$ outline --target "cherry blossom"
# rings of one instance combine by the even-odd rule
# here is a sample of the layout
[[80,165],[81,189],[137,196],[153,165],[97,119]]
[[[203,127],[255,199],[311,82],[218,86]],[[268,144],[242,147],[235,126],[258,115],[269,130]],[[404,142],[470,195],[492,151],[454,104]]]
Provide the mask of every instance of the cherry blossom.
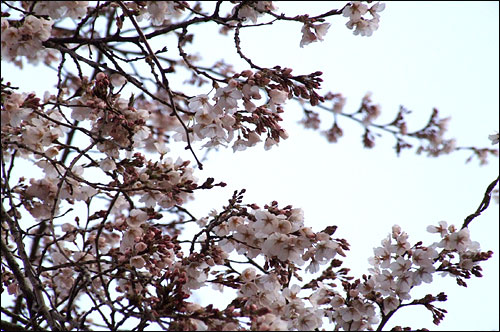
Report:
[[33,9],[37,14],[42,15],[46,15],[50,16],[54,20],[62,18],[66,16],[75,19],[81,19],[87,13],[88,1],[40,1],[35,4]]
[[2,17],[2,33],[1,40],[2,58],[8,61],[14,61],[19,56],[26,56],[30,62],[36,62],[44,55],[42,51],[44,48],[41,42],[48,40],[51,35],[52,26],[54,22],[50,19],[40,19],[32,15],[28,15],[25,19],[23,23],[19,28],[11,26],[7,20]]
[[324,37],[329,29],[330,25],[329,23],[315,24],[317,25],[305,23],[301,30],[302,34],[302,38],[300,42],[300,47],[302,47],[316,41],[323,41]]
[[[337,225],[318,230],[301,208],[277,203],[248,202],[244,190],[236,191],[222,204],[208,211],[192,211],[189,202],[202,192],[227,184],[202,172],[210,148],[230,148],[236,153],[258,145],[267,151],[289,137],[287,121],[294,104],[304,108],[305,118],[300,122],[307,128],[321,132],[332,143],[349,133],[341,121],[349,119],[362,126],[364,147],[374,147],[377,128],[396,136],[398,152],[409,145],[402,140],[412,138],[425,143],[416,151],[438,156],[460,150],[457,140],[445,138],[450,119],[439,117],[436,109],[425,127],[409,133],[405,118],[409,111],[401,107],[395,120],[386,126],[376,123],[383,110],[367,92],[357,112],[347,112],[347,98],[340,93],[324,92],[322,72],[300,73],[282,65],[266,68],[246,54],[244,31],[261,26],[271,27],[277,21],[301,27],[300,47],[323,40],[337,15],[349,18],[346,25],[356,35],[369,36],[378,29],[385,4],[356,1],[316,16],[279,14],[273,1],[217,3],[207,12],[206,4],[178,1],[105,2],[73,1],[2,2],[2,59],[24,70],[23,61],[47,65],[54,69],[57,84],[42,96],[2,82],[2,193],[6,193],[2,208],[2,280],[12,301],[3,308],[16,329],[78,330],[98,327],[113,330],[122,328],[143,329],[147,326],[168,330],[381,330],[395,312],[411,305],[422,305],[432,313],[435,325],[444,318],[444,311],[433,304],[447,300],[444,293],[415,298],[415,288],[436,281],[435,274],[454,279],[462,287],[471,276],[482,277],[481,263],[491,257],[492,251],[482,252],[467,225],[483,211],[468,216],[462,228],[442,221],[427,228],[435,242],[416,241],[397,224],[373,251],[368,271],[357,279],[345,263],[351,244],[336,233]],[[201,63],[201,56],[193,54],[194,27],[208,23],[215,24],[223,35],[228,33],[244,68],[219,61],[210,66]],[[226,306],[196,304],[202,292],[210,288],[227,301]],[[39,172],[26,171],[18,180],[11,175],[20,158]],[[481,161],[496,150],[474,148]],[[488,187],[482,206],[486,208],[497,182]],[[328,127],[322,126],[322,111],[334,118]],[[182,84],[173,77],[189,74]],[[498,134],[488,136],[493,144],[498,143]],[[187,158],[179,153],[179,147],[188,153]]]
[[[377,30],[379,26],[380,16],[381,15],[377,14],[385,9],[385,4],[379,2],[373,5],[368,9],[367,5],[362,3],[359,1],[353,1],[346,6],[343,10],[343,16],[349,17],[349,21],[346,24],[347,27],[352,30],[355,26],[354,35],[371,36],[373,32]],[[373,19],[368,19],[363,17],[368,11],[371,15]]]

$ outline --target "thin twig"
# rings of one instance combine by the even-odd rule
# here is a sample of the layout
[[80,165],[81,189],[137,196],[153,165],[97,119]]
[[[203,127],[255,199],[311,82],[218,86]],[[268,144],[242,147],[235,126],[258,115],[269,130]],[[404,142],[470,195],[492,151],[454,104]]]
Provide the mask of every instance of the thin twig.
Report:
[[500,176],[490,183],[490,184],[487,188],[482,200],[479,206],[475,212],[467,217],[466,217],[462,226],[461,229],[463,229],[469,226],[473,219],[477,217],[484,211],[488,208],[491,199],[491,195],[493,190],[499,181],[500,180]]

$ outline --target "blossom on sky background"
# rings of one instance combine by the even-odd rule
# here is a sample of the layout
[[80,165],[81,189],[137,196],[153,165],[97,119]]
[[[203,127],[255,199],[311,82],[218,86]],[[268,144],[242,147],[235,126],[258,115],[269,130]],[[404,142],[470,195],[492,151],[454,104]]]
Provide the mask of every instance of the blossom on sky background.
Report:
[[499,140],[500,134],[498,133],[490,135],[488,137],[491,141],[491,143],[492,145],[500,143],[499,142]]
[[[372,35],[374,31],[378,29],[381,15],[377,14],[385,9],[385,4],[378,2],[372,5],[369,9],[367,4],[365,4],[360,1],[354,1],[345,6],[343,12],[343,16],[349,17],[349,21],[345,24],[351,31],[354,27],[354,35],[368,36]],[[369,12],[373,18],[369,19],[362,16]]]

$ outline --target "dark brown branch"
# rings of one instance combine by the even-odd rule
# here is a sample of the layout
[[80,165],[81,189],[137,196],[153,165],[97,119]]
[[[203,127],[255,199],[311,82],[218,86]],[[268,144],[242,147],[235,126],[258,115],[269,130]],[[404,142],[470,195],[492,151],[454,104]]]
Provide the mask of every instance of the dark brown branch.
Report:
[[490,184],[487,188],[482,200],[479,206],[475,212],[467,217],[465,219],[461,229],[463,229],[469,226],[473,219],[477,217],[484,211],[488,208],[491,199],[491,195],[493,190],[499,181],[500,179],[500,175],[499,177],[490,183]]
[[189,134],[189,130],[177,111],[172,92],[169,86],[169,82],[166,76],[165,71],[162,67],[155,53],[150,46],[145,35],[143,34],[142,30],[139,26],[122,1],[118,1],[118,3],[122,9],[129,18],[133,24],[140,37],[140,41],[145,45],[149,53],[149,55],[152,60],[158,68],[161,74],[162,78],[162,82],[158,82],[159,86],[163,87],[166,91],[169,97],[173,114],[178,120],[180,122],[186,133],[186,137],[187,143],[186,149],[189,149],[194,157],[200,170],[204,169],[203,168],[203,164],[199,160],[192,148],[190,139]]

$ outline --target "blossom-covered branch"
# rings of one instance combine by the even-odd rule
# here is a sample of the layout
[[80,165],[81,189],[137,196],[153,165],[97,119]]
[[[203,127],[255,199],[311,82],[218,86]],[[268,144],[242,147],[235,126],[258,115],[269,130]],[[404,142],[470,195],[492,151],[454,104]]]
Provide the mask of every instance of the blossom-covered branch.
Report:
[[[319,129],[319,111],[333,112],[334,126],[323,132],[332,143],[344,134],[337,120],[341,116],[363,125],[363,146],[373,147],[375,129],[395,136],[397,153],[411,145],[405,139],[415,139],[421,146],[416,150],[434,156],[465,149],[471,150],[485,162],[487,153],[497,155],[499,150],[457,147],[452,139],[443,138],[449,119],[441,119],[435,109],[426,127],[414,132],[407,132],[406,115],[410,112],[402,106],[393,122],[383,125],[374,123],[381,109],[366,95],[355,113],[344,112],[345,97],[338,93],[321,93],[322,71],[299,75],[285,64],[267,68],[246,55],[241,31],[282,21],[301,34],[300,47],[324,40],[333,19],[348,19],[346,26],[355,35],[370,36],[377,30],[385,4],[354,1],[315,16],[282,14],[272,1],[253,1],[190,3],[183,1],[52,1],[20,2],[2,1],[2,60],[25,70],[25,63],[46,65],[53,70],[54,84],[41,96],[9,83],[9,76],[1,79],[2,284],[11,302],[2,304],[2,328],[26,330],[144,330],[148,325],[165,330],[313,330],[332,324],[336,330],[383,329],[396,311],[407,306],[423,305],[432,312],[435,325],[443,319],[445,311],[432,303],[446,300],[444,293],[413,299],[409,292],[423,283],[431,283],[436,272],[453,276],[462,287],[471,276],[481,277],[481,263],[491,257],[491,251],[484,252],[471,239],[467,225],[486,209],[498,180],[491,183],[478,210],[467,218],[461,229],[443,222],[427,229],[441,237],[425,246],[421,240],[411,244],[408,235],[397,225],[374,251],[371,270],[360,278],[353,278],[342,260],[350,249],[348,240],[335,236],[337,225],[331,225],[320,231],[312,229],[301,208],[277,203],[245,203],[245,189],[235,191],[222,208],[216,207],[207,215],[189,210],[186,203],[196,198],[198,192],[226,186],[225,179],[196,177],[203,164],[194,147],[204,150],[224,146],[236,152],[262,144],[266,151],[289,137],[283,121],[292,110],[292,101],[303,105],[305,127]],[[219,27],[222,39],[229,34],[235,53],[246,65],[238,70],[222,60],[210,66],[200,64],[200,58],[189,49],[195,38],[194,26],[212,24]],[[202,306],[193,300],[198,290],[211,286],[231,297],[225,307]],[[176,145],[178,141],[194,161],[182,159]],[[34,169],[44,172],[38,178]]]

